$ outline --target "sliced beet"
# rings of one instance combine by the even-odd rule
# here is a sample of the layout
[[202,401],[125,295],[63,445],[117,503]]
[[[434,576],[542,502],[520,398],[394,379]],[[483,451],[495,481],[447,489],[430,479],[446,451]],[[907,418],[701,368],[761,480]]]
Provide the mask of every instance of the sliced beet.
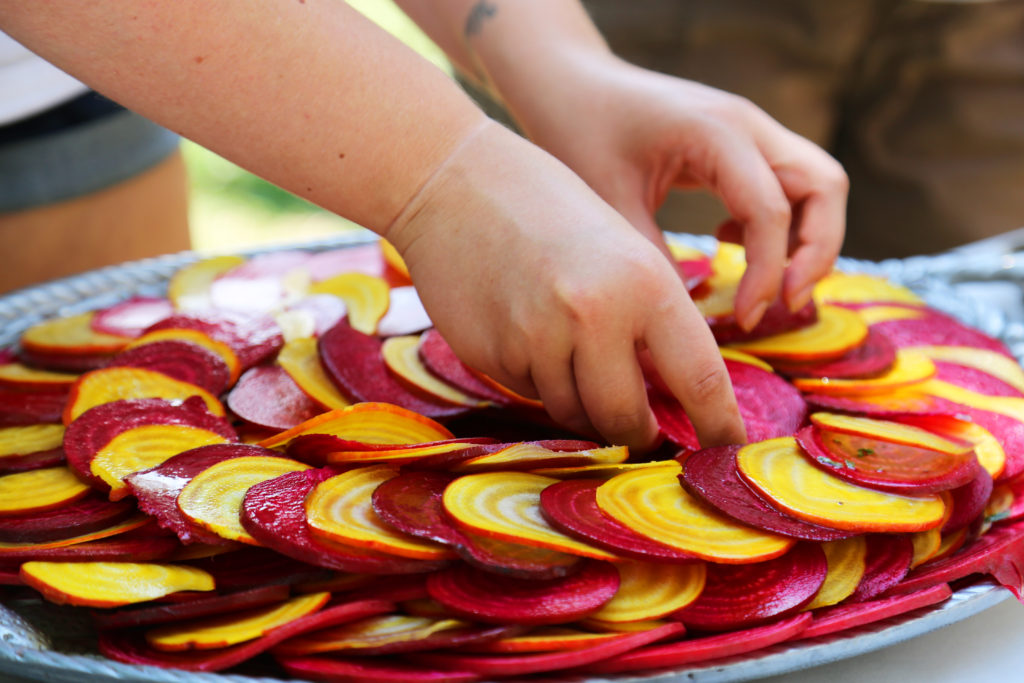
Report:
[[481,679],[481,675],[475,672],[446,669],[438,670],[407,663],[373,658],[308,656],[310,657],[280,657],[277,662],[291,675],[315,681],[344,681],[348,683],[473,683]]
[[328,570],[284,556],[270,549],[248,546],[244,546],[236,550],[199,559],[185,561],[184,563],[205,570],[214,576],[215,584],[219,590],[241,590],[260,586],[281,584],[292,585],[309,581],[321,580],[330,575]]
[[819,467],[846,481],[869,488],[896,493],[923,494],[953,489],[971,482],[981,468],[972,451],[957,454],[947,453],[912,445],[895,443],[871,437],[823,429],[815,424],[801,429],[796,438],[806,456]]
[[67,389],[53,390],[37,390],[29,391],[13,390],[0,387],[0,427],[31,425],[45,423],[61,423],[62,415],[68,396]]
[[838,605],[818,610],[814,614],[811,624],[799,635],[800,639],[817,637],[844,631],[899,615],[947,600],[953,594],[948,585],[943,583],[915,592],[904,595],[875,599],[859,603]]
[[560,531],[617,554],[636,559],[663,562],[685,563],[695,561],[696,556],[663,544],[640,534],[603,512],[596,503],[596,490],[604,480],[586,479],[564,480],[541,491],[540,502],[542,513],[551,525]]
[[35,548],[28,546],[16,549],[4,549],[0,556],[0,564],[6,565],[31,561],[86,562],[137,562],[165,560],[182,547],[174,536],[154,534],[147,537],[130,536],[126,533],[108,538],[65,546]]
[[715,447],[701,450],[687,456],[683,462],[683,469],[680,480],[685,489],[728,516],[750,526],[789,537],[812,541],[828,541],[851,537],[854,533],[823,527],[780,512],[749,487],[739,474],[736,463],[736,454],[742,446]]
[[147,328],[146,332],[164,329],[187,329],[196,330],[231,347],[238,357],[242,368],[246,369],[272,357],[280,350],[284,342],[280,327],[270,316],[245,314],[238,312],[210,310],[205,310],[201,312],[181,313],[170,316]]
[[117,354],[107,367],[133,367],[157,371],[175,379],[201,387],[217,397],[228,387],[231,377],[230,369],[222,357],[213,351],[202,346],[183,340],[169,339],[149,343],[128,349]]
[[565,577],[543,580],[531,580],[500,576],[461,564],[428,576],[427,586],[431,597],[455,613],[484,623],[543,624],[566,623],[579,618],[597,609],[614,596],[619,584],[619,575],[613,565],[604,562],[591,561],[582,564],[579,570]]
[[161,297],[133,297],[97,312],[90,321],[91,328],[96,332],[127,337],[138,337],[149,327],[174,313],[174,307],[169,299]]
[[930,309],[925,316],[914,318],[905,318],[883,321],[870,326],[887,338],[898,348],[917,346],[966,346],[991,350],[1013,358],[1004,343],[978,330],[965,325],[951,316]]
[[994,487],[992,478],[986,470],[979,468],[977,476],[970,482],[951,491],[952,503],[952,514],[941,529],[942,533],[951,533],[968,526],[984,514]]
[[319,346],[321,360],[328,375],[343,393],[359,401],[392,403],[432,418],[452,417],[467,412],[467,407],[443,403],[424,394],[414,393],[392,376],[385,363],[381,351],[381,339],[354,330],[346,321],[342,321],[320,337]]
[[925,393],[913,391],[897,391],[890,394],[867,396],[835,396],[811,393],[803,395],[805,400],[812,408],[836,412],[857,414],[870,417],[887,418],[903,415],[956,415],[956,407],[952,404]]
[[786,303],[780,298],[768,306],[760,320],[751,330],[744,330],[737,321],[734,314],[708,321],[711,330],[720,345],[759,339],[806,327],[816,322],[818,318],[816,305],[811,301],[796,312],[790,311]]
[[456,355],[448,343],[436,329],[431,329],[422,334],[419,350],[420,356],[426,367],[438,377],[468,394],[501,405],[510,404],[510,398],[479,379]]
[[241,644],[212,650],[194,650],[179,652],[165,652],[153,649],[146,642],[144,636],[136,631],[125,631],[100,633],[99,644],[100,654],[123,663],[181,669],[189,671],[220,671],[241,663],[267,650],[288,638],[316,629],[323,628],[390,611],[394,605],[383,601],[358,601],[335,606],[300,618],[273,630],[261,637]]
[[722,634],[693,638],[667,644],[647,646],[588,666],[583,670],[588,673],[605,674],[675,667],[729,657],[755,651],[796,637],[807,628],[812,618],[808,611],[790,617],[777,620],[766,625]]
[[249,456],[279,455],[275,452],[255,445],[232,443],[208,445],[186,451],[171,457],[156,467],[128,475],[125,480],[138,502],[139,509],[155,518],[160,526],[173,532],[184,544],[199,542],[211,545],[226,545],[228,541],[199,527],[184,517],[177,505],[177,496],[193,477],[212,465],[233,458]]
[[109,351],[95,351],[61,352],[22,348],[18,351],[18,360],[28,366],[54,371],[82,373],[104,367],[116,353]]
[[752,564],[734,565],[709,564],[705,588],[697,600],[672,615],[690,629],[704,631],[723,631],[757,625],[795,612],[812,600],[824,582],[827,572],[827,563],[820,545],[813,543],[798,543],[787,553],[776,559]]
[[323,469],[294,472],[258,484],[249,489],[243,501],[241,522],[244,528],[261,543],[274,550],[304,563],[347,572],[381,574],[401,574],[431,571],[440,567],[440,563],[409,559],[349,546],[324,542],[312,534],[307,524],[304,504],[307,496],[317,484],[336,474],[335,470]]
[[230,440],[237,438],[233,429],[227,421],[208,412],[205,404],[200,397],[191,397],[182,402],[174,402],[161,399],[128,399],[102,404],[89,409],[69,424],[65,433],[64,448],[69,467],[82,479],[101,491],[109,490],[108,484],[92,473],[90,465],[93,457],[114,438],[124,432],[145,425],[180,425],[199,428],[219,434]]
[[[335,435],[312,433],[298,435],[288,442],[286,452],[292,458],[314,465],[325,465],[330,463],[332,453],[359,451],[371,454],[376,451],[390,451],[396,453],[403,450],[407,450],[411,453],[407,462],[401,455],[388,460],[397,464],[415,463],[417,467],[441,467],[496,450],[495,439],[474,437],[413,444],[395,444],[369,443],[347,440]],[[442,453],[429,456],[413,456],[416,450],[446,442],[461,442],[465,447]]]
[[55,448],[23,454],[0,456],[0,474],[24,471],[49,467],[61,464],[66,460],[63,447],[59,446]]
[[934,360],[934,364],[936,368],[936,379],[985,395],[1024,398],[1023,394],[1017,389],[987,372],[974,368],[949,362]]
[[285,585],[271,585],[230,593],[197,597],[197,599],[153,606],[131,607],[109,610],[97,610],[92,613],[93,620],[98,629],[104,630],[130,628],[166,623],[208,616],[214,616],[267,605],[285,600],[289,595],[289,587]]
[[234,414],[249,423],[262,428],[280,431],[289,429],[323,412],[323,408],[307,395],[283,368],[278,366],[262,365],[248,369],[239,379],[226,398],[226,404]]
[[845,379],[874,377],[885,373],[894,364],[896,357],[896,348],[889,339],[873,328],[869,328],[868,335],[863,343],[836,359],[830,361],[814,363],[810,362],[785,361],[776,359],[772,359],[772,365],[777,372],[788,377]]
[[0,516],[0,542],[17,543],[40,543],[79,536],[111,526],[126,519],[135,512],[135,506],[128,501],[111,502],[98,493],[93,492],[70,505],[27,515],[14,515]]
[[865,572],[853,594],[846,601],[850,603],[861,602],[875,598],[899,583],[907,575],[913,558],[913,544],[909,535],[901,534],[868,534],[866,538]]

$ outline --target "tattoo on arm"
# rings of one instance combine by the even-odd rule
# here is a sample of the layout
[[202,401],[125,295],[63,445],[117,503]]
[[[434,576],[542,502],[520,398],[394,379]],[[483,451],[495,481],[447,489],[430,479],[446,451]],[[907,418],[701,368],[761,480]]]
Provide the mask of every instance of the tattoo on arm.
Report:
[[485,22],[496,15],[498,8],[496,4],[485,0],[479,0],[471,9],[467,18],[464,29],[464,34],[466,38],[470,38],[480,33]]

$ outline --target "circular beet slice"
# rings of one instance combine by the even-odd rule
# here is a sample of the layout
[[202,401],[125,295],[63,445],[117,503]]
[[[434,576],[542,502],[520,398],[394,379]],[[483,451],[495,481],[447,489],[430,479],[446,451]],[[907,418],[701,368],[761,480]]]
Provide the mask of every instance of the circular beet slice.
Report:
[[968,327],[951,316],[930,309],[925,316],[920,317],[889,320],[871,325],[898,348],[917,346],[963,346],[987,349],[1012,357],[1004,343],[978,330]]
[[813,541],[826,541],[842,539],[855,535],[854,533],[831,529],[807,522],[778,511],[752,490],[740,477],[736,464],[736,454],[742,446],[721,446],[698,451],[686,457],[680,479],[686,489],[725,514],[748,525],[789,537]]
[[0,542],[19,543],[39,543],[78,536],[111,526],[126,519],[134,513],[135,507],[128,501],[111,502],[95,492],[67,506],[25,515],[0,516]]
[[510,623],[531,625],[565,623],[579,618],[597,609],[614,596],[619,584],[619,574],[613,564],[597,561],[582,563],[579,570],[565,577],[545,580],[530,580],[504,577],[462,564],[428,576],[427,586],[430,596],[455,613],[484,623]]
[[908,574],[913,557],[913,544],[909,535],[901,534],[869,534],[866,538],[865,572],[856,590],[847,600],[848,603],[862,602],[878,596],[896,585]]
[[480,380],[456,355],[442,335],[434,328],[422,333],[419,351],[422,360],[428,369],[440,378],[467,393],[480,398],[491,401],[498,405],[510,404],[510,398]]
[[889,339],[871,327],[864,343],[836,359],[819,363],[805,362],[789,362],[774,358],[771,364],[777,372],[788,377],[847,379],[856,378],[869,378],[885,373],[896,361],[896,348]]
[[719,346],[737,342],[750,341],[802,328],[817,322],[818,318],[817,309],[813,301],[810,302],[796,312],[791,312],[781,297],[768,306],[759,322],[750,331],[742,329],[733,313],[718,320],[709,320],[709,325]]
[[185,329],[196,330],[205,334],[211,338],[227,345],[235,352],[243,370],[252,367],[272,357],[283,347],[284,341],[280,327],[270,316],[246,314],[238,312],[211,309],[199,312],[181,313],[169,316],[147,328],[145,333],[165,329]]
[[133,338],[141,335],[145,329],[174,313],[174,307],[170,300],[162,297],[133,297],[95,313],[90,322],[90,326],[95,332]]
[[66,389],[41,391],[23,391],[0,388],[0,427],[31,425],[45,423],[61,423],[63,411],[68,399],[68,393]]
[[323,408],[303,392],[287,372],[282,367],[265,365],[251,368],[244,373],[227,396],[226,403],[233,413],[250,424],[267,429],[282,431],[292,428],[323,412]]
[[942,533],[952,533],[970,525],[974,520],[983,515],[993,490],[994,486],[992,478],[986,470],[980,469],[974,480],[951,491],[952,503],[952,513],[942,528]]
[[690,629],[704,631],[721,631],[761,624],[796,611],[812,600],[824,581],[827,573],[826,557],[820,546],[813,543],[800,543],[783,556],[769,561],[742,565],[727,565],[709,564],[704,591],[696,601],[673,615]]
[[152,625],[208,616],[213,616],[258,607],[285,600],[289,594],[289,587],[285,585],[272,585],[219,595],[197,597],[196,599],[166,604],[108,610],[97,610],[93,612],[93,620],[97,627],[104,630]]
[[551,525],[560,531],[617,554],[643,560],[683,563],[697,561],[696,556],[660,543],[636,532],[603,512],[596,502],[596,490],[604,480],[578,479],[562,481],[547,487],[540,493],[541,512]]
[[219,395],[228,387],[230,380],[230,370],[226,362],[214,352],[204,347],[182,340],[169,339],[145,344],[122,351],[113,358],[108,367],[135,367],[157,371],[176,379],[204,388],[214,395]]

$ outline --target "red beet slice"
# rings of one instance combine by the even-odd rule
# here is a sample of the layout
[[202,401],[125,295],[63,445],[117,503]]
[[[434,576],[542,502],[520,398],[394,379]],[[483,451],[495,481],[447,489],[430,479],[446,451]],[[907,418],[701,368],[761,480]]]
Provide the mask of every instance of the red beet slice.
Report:
[[414,661],[446,668],[475,671],[486,676],[510,676],[555,671],[584,666],[622,654],[664,639],[679,635],[684,629],[681,625],[669,623],[647,630],[624,634],[615,638],[603,641],[599,644],[565,651],[527,655],[469,655],[440,653],[418,654],[413,657]]
[[750,526],[793,538],[814,541],[827,541],[847,538],[856,534],[827,528],[784,514],[773,507],[749,487],[739,474],[736,463],[736,454],[741,447],[737,445],[704,449],[688,455],[683,462],[683,470],[679,480],[688,491],[730,517]]
[[[467,626],[442,630],[426,636],[414,636],[410,634],[406,640],[386,640],[381,645],[346,650],[346,652],[362,656],[372,656],[416,652],[427,652],[437,649],[452,649],[492,642],[499,639],[518,635],[525,630],[521,627],[509,625],[505,626]],[[286,642],[274,649],[274,655],[279,657],[299,656]],[[365,595],[360,599],[368,599]]]
[[63,389],[58,391],[27,391],[13,390],[0,387],[0,427],[32,425],[44,423],[60,423],[68,395],[67,390]]
[[236,550],[195,560],[186,561],[185,564],[203,569],[213,575],[218,589],[227,591],[247,589],[260,586],[280,584],[292,585],[308,581],[318,581],[330,576],[330,572],[324,568],[304,563],[282,555],[270,549],[246,546]]
[[907,318],[884,321],[871,326],[891,341],[898,348],[932,345],[949,346],[966,346],[991,350],[1013,358],[1012,354],[1002,342],[962,323],[954,318],[934,310],[929,310],[925,316],[918,318]]
[[608,563],[593,561],[582,563],[579,570],[565,577],[543,580],[532,580],[504,577],[465,565],[458,565],[428,576],[427,586],[430,596],[455,613],[485,623],[545,624],[564,623],[581,617],[597,609],[614,596],[619,584],[619,575],[614,566]]
[[134,367],[156,371],[178,380],[198,386],[217,396],[227,389],[231,378],[231,372],[223,358],[213,351],[197,344],[182,340],[168,339],[154,342],[128,349],[117,354],[107,367]]
[[110,502],[98,493],[91,493],[85,497],[67,506],[26,515],[0,516],[0,542],[21,543],[39,543],[78,536],[111,526],[131,516],[135,511],[135,507],[128,501]]
[[846,601],[850,603],[862,602],[880,595],[900,582],[908,573],[913,557],[913,545],[909,535],[895,534],[868,534],[866,538],[865,572],[856,590]]
[[115,354],[111,352],[75,352],[71,353],[53,352],[21,348],[18,353],[18,360],[26,365],[38,368],[55,371],[81,373],[100,368],[106,365]]
[[140,627],[208,616],[213,616],[267,605],[287,599],[289,595],[289,587],[285,585],[273,585],[226,594],[200,597],[193,600],[153,606],[133,607],[110,610],[97,610],[92,612],[92,618],[97,628],[103,630]]
[[728,657],[755,651],[794,638],[806,629],[812,618],[808,611],[766,625],[733,632],[690,639],[672,643],[645,647],[599,662],[584,669],[587,673],[606,674],[660,668],[676,667]]
[[943,361],[933,361],[936,368],[936,379],[988,396],[1000,396],[1022,398],[1024,395],[1017,389],[988,373],[974,368]]
[[159,297],[134,297],[96,312],[90,322],[91,328],[96,332],[127,337],[139,337],[145,329],[174,313],[174,306],[168,299]]
[[712,259],[706,256],[702,258],[686,259],[677,260],[677,264],[683,276],[688,291],[693,292],[693,290],[705,282],[713,274]]
[[109,632],[100,634],[99,643],[100,654],[123,663],[182,669],[190,671],[220,671],[241,663],[265,651],[288,638],[313,630],[343,623],[391,611],[394,606],[390,603],[382,601],[359,601],[334,606],[306,616],[274,629],[260,638],[237,645],[211,650],[195,650],[180,652],[165,652],[153,649],[147,645],[143,636],[134,632]]
[[135,562],[165,560],[182,547],[177,539],[172,536],[155,534],[148,537],[130,536],[126,533],[114,537],[67,546],[43,548],[26,547],[17,549],[5,549],[0,555],[0,563],[6,565],[34,561],[89,562],[110,561]]
[[921,494],[953,489],[972,482],[981,468],[972,451],[960,454],[949,454],[921,447],[895,443],[869,437],[826,430],[810,425],[797,433],[797,440],[803,451],[815,465],[849,482],[871,488],[896,493]]
[[816,322],[818,318],[816,306],[813,301],[793,313],[782,300],[778,299],[767,308],[758,324],[750,330],[744,330],[733,315],[707,321],[717,342],[721,345],[758,339],[806,327]]
[[430,669],[406,663],[386,661],[372,658],[342,658],[322,657],[278,657],[279,664],[291,675],[316,681],[356,683],[473,683],[481,679],[480,674],[468,671]]
[[509,397],[499,392],[481,380],[461,361],[441,334],[435,328],[425,332],[421,338],[419,351],[421,359],[429,370],[443,380],[470,395],[484,400],[488,400],[498,405],[506,405],[510,403]]
[[327,544],[314,537],[307,524],[304,503],[307,496],[317,484],[336,474],[332,469],[293,472],[258,484],[249,489],[244,499],[241,519],[243,527],[261,543],[287,556],[308,564],[349,572],[381,574],[399,574],[431,571],[440,567],[443,563],[409,559],[337,544]]
[[232,440],[237,438],[233,429],[227,421],[208,412],[202,398],[191,397],[180,403],[159,399],[132,399],[115,401],[90,408],[68,425],[64,440],[64,449],[69,467],[81,478],[99,491],[108,491],[109,487],[103,480],[92,474],[90,464],[93,457],[114,438],[124,432],[140,426],[158,424],[190,426],[214,432]]
[[823,378],[843,379],[850,378],[869,378],[883,374],[890,369],[896,359],[896,348],[889,339],[876,330],[871,328],[864,342],[837,359],[820,363],[798,362],[789,362],[773,359],[772,364],[776,371],[788,377]]
[[641,535],[603,512],[598,506],[596,500],[596,489],[604,480],[584,479],[562,481],[546,488],[541,492],[540,501],[542,514],[552,526],[567,534],[620,555],[637,559],[661,562],[685,563],[697,560],[695,556]]
[[966,527],[983,515],[994,487],[992,476],[985,470],[980,468],[974,480],[950,492],[952,497],[952,514],[941,529],[942,533],[951,533]]
[[725,565],[709,564],[705,588],[697,600],[672,615],[691,629],[703,631],[721,631],[757,625],[795,612],[812,600],[824,581],[827,573],[827,564],[824,553],[819,545],[811,543],[799,543],[782,557],[764,562],[740,565]]
[[38,469],[55,466],[66,461],[63,447],[59,446],[56,448],[24,454],[0,456],[0,474]]
[[280,328],[270,316],[245,314],[239,312],[206,310],[206,311],[172,315],[147,328],[146,332],[164,329],[188,329],[200,331],[213,339],[226,344],[234,350],[240,362],[242,368],[246,369],[272,357],[280,350],[284,342]]
[[381,339],[354,330],[346,321],[342,321],[320,337],[319,346],[321,360],[328,375],[343,393],[359,401],[392,403],[432,418],[452,417],[469,411],[467,407],[443,403],[424,394],[414,393],[392,376],[385,363],[381,351]]
[[323,408],[304,393],[287,372],[279,366],[264,365],[251,368],[244,373],[227,396],[226,404],[234,414],[253,425],[267,429],[282,431],[289,429],[323,412]]
[[905,595],[876,599],[860,603],[839,605],[815,611],[811,625],[798,636],[802,639],[812,638],[844,631],[892,617],[945,601],[953,594],[947,583],[938,585]]
[[171,457],[156,467],[128,475],[125,480],[138,502],[139,509],[155,518],[160,526],[176,534],[181,541],[186,544],[200,542],[210,545],[226,545],[230,542],[197,526],[184,517],[177,505],[177,496],[193,477],[214,464],[237,457],[280,455],[276,452],[254,445],[232,443],[228,444],[213,444],[188,450]]

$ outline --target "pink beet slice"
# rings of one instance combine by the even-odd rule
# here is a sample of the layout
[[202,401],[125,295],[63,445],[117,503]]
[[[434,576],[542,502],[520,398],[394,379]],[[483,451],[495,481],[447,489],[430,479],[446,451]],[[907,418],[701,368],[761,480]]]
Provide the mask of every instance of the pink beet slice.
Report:
[[257,541],[282,554],[305,563],[346,572],[381,574],[401,574],[431,571],[440,567],[441,563],[397,557],[339,544],[327,544],[314,537],[307,524],[304,504],[307,496],[317,484],[336,474],[335,470],[321,469],[293,472],[258,484],[249,489],[244,499],[241,519],[243,526]]
[[598,506],[596,500],[596,489],[604,480],[586,479],[574,479],[553,484],[542,491],[540,501],[542,514],[552,526],[570,535],[620,555],[637,559],[661,562],[684,563],[695,561],[696,557],[690,554],[663,544],[640,534],[606,514]]
[[933,361],[936,368],[936,379],[985,395],[1012,397],[1020,398],[1024,396],[1019,390],[986,372],[974,368],[943,361]]
[[62,419],[62,413],[67,400],[68,394],[66,389],[56,391],[48,390],[24,391],[0,388],[0,427],[31,425],[45,423],[60,423]]
[[174,306],[167,298],[157,297],[134,297],[96,312],[90,322],[91,328],[96,332],[127,337],[139,337],[145,329],[174,313]]
[[30,561],[90,562],[108,561],[137,562],[165,560],[182,547],[174,536],[155,534],[146,537],[126,533],[105,539],[86,542],[68,546],[41,548],[26,547],[17,549],[5,549],[0,555],[0,564],[18,564]]
[[339,605],[302,617],[275,629],[260,638],[237,645],[211,650],[195,650],[180,652],[164,652],[150,648],[142,635],[134,631],[100,633],[99,652],[109,658],[125,663],[182,669],[190,671],[220,671],[234,666],[254,657],[286,639],[315,629],[324,628],[391,611],[394,605],[384,601],[359,601]]
[[675,667],[729,657],[755,651],[796,637],[807,628],[812,618],[808,611],[764,625],[732,632],[689,639],[666,644],[643,647],[624,654],[607,659],[586,667],[585,672],[595,674],[606,674]]
[[761,319],[755,327],[748,331],[740,326],[734,315],[708,321],[717,342],[721,345],[758,339],[806,327],[816,322],[818,318],[816,306],[812,300],[797,312],[791,312],[786,304],[781,299],[777,299],[765,311]]
[[156,467],[128,475],[126,482],[138,501],[139,509],[155,518],[160,526],[176,534],[184,544],[200,542],[211,545],[226,545],[228,541],[197,526],[183,516],[177,505],[177,496],[193,477],[214,464],[237,457],[279,455],[274,451],[253,445],[232,443],[207,445],[188,450],[171,457]]
[[776,559],[752,564],[734,565],[709,564],[705,588],[697,600],[672,615],[690,629],[704,631],[721,631],[757,625],[793,613],[811,601],[824,582],[827,571],[827,563],[820,545],[813,543],[798,543],[793,549]]
[[891,341],[898,348],[932,345],[951,346],[965,346],[986,349],[1000,353],[1012,358],[1012,355],[1004,343],[962,323],[952,317],[934,310],[929,310],[925,316],[918,318],[908,318],[884,321],[871,326]]
[[899,583],[907,575],[913,558],[913,546],[909,535],[897,534],[868,534],[866,539],[865,572],[856,590],[846,601],[850,603],[861,602],[875,598]]
[[279,657],[278,661],[288,674],[315,681],[358,683],[473,683],[482,679],[481,675],[472,671],[444,670],[436,670],[402,662],[394,662],[377,658],[346,658],[315,656],[308,657]]
[[471,655],[440,653],[415,654],[414,661],[446,668],[475,671],[486,676],[513,676],[555,671],[584,666],[623,654],[652,643],[679,635],[684,629],[683,625],[669,623],[643,631],[624,634],[615,638],[603,641],[599,644],[566,651],[527,655]]
[[169,339],[154,342],[128,349],[116,354],[107,367],[130,367],[141,368],[160,372],[170,377],[204,388],[217,397],[228,387],[231,377],[230,369],[222,357],[211,350],[194,343],[182,340]]
[[183,425],[208,430],[234,441],[237,437],[233,429],[226,420],[208,412],[202,398],[191,397],[181,403],[160,399],[131,399],[114,401],[90,408],[69,424],[65,433],[64,448],[69,467],[81,478],[100,491],[109,491],[109,485],[91,472],[90,464],[93,457],[114,438],[124,432],[145,425]]
[[980,467],[978,473],[974,480],[951,491],[952,501],[952,513],[942,528],[942,533],[951,533],[966,527],[983,515],[994,487],[992,476],[985,470]]
[[866,487],[897,493],[921,494],[953,489],[971,482],[981,468],[972,450],[958,454],[950,454],[916,446],[896,443],[859,435],[825,431],[811,424],[797,433],[797,440],[806,455],[817,466],[844,480]]
[[202,596],[192,600],[165,604],[107,610],[96,610],[92,612],[93,621],[98,629],[105,630],[138,627],[209,616],[214,616],[267,605],[287,599],[289,595],[289,587],[285,585],[272,585],[230,593],[208,596]]
[[581,564],[579,570],[565,577],[543,580],[532,580],[504,577],[461,564],[428,576],[427,586],[430,596],[455,613],[485,623],[510,623],[531,625],[565,623],[581,617],[597,609],[614,596],[619,584],[619,575],[614,566],[608,563],[593,561]]
[[164,329],[188,329],[200,331],[213,339],[226,344],[234,350],[244,370],[272,357],[282,348],[284,341],[280,328],[270,316],[218,310],[206,310],[187,314],[181,313],[170,316],[147,328],[146,332]]
[[425,332],[421,338],[419,351],[421,359],[429,370],[443,380],[472,396],[491,401],[498,405],[506,405],[510,403],[510,398],[482,381],[458,358],[448,343],[435,328]]
[[359,401],[392,403],[432,418],[452,417],[469,411],[467,407],[447,404],[423,394],[414,393],[392,376],[385,363],[381,351],[381,339],[354,330],[346,321],[342,321],[320,337],[319,346],[321,360],[328,375],[343,393]]
[[889,339],[873,328],[869,332],[864,342],[837,359],[821,363],[772,361],[772,365],[776,371],[788,377],[825,378],[869,378],[885,373],[895,362],[896,348]]
[[816,611],[810,625],[798,636],[802,639],[812,638],[839,632],[882,620],[945,601],[951,596],[952,592],[948,585],[943,583],[915,592],[904,595],[875,599],[860,603],[837,605]]
[[690,492],[725,514],[747,525],[789,537],[813,541],[827,541],[850,537],[855,533],[826,528],[782,513],[768,503],[748,486],[738,473],[736,455],[741,445],[715,447],[701,450],[687,456],[683,462],[683,471],[680,477],[681,484]]
[[111,502],[98,493],[94,492],[67,506],[26,515],[0,516],[0,542],[19,543],[40,543],[78,536],[111,526],[126,519],[135,512],[135,507],[128,501]]
[[262,428],[279,431],[287,430],[323,412],[323,408],[303,392],[287,372],[279,366],[262,365],[248,369],[239,379],[226,398],[226,404],[234,414],[251,424]]

